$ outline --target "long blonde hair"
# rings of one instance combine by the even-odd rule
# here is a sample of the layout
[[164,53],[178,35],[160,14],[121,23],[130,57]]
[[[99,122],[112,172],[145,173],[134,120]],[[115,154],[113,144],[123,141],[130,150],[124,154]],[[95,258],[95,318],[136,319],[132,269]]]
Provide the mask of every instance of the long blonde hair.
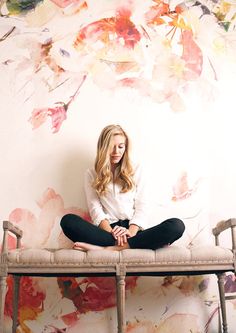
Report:
[[[118,125],[107,125],[102,131],[99,137],[97,145],[97,153],[95,161],[95,165],[96,177],[93,185],[99,195],[103,195],[107,192],[107,188],[108,184],[112,181],[116,183],[121,185],[121,192],[124,193],[129,191],[133,189],[134,185],[133,174],[133,168],[130,159],[129,155],[130,143],[128,136],[124,130]],[[121,135],[125,137],[125,151],[119,164],[117,168],[116,178],[113,180],[113,177],[111,169],[110,156],[112,142],[112,138],[116,135]]]

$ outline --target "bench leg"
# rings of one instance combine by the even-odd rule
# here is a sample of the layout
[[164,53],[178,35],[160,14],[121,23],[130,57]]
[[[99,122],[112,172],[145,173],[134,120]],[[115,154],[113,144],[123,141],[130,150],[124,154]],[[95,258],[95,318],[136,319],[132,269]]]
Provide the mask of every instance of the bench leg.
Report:
[[220,306],[221,310],[222,320],[223,333],[228,333],[227,321],[226,312],[225,294],[224,289],[224,273],[220,273],[222,274],[217,274],[218,282],[219,293],[220,299]]
[[5,302],[6,292],[7,288],[6,277],[0,277],[0,332],[4,333],[4,314]]
[[18,310],[19,294],[20,280],[20,276],[13,276],[14,281],[13,296],[13,316],[12,329],[12,333],[16,333],[17,328],[18,314]]
[[117,311],[118,329],[118,333],[125,333],[125,326],[126,328],[125,321],[125,275],[117,275],[116,278],[116,282],[117,300]]

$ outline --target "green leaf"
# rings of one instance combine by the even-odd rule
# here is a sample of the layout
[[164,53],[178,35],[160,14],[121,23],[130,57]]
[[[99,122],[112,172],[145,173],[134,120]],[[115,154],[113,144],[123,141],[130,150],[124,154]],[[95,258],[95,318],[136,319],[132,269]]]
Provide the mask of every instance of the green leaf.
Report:
[[10,14],[18,14],[23,13],[29,11],[33,9],[37,6],[37,4],[43,1],[44,0],[7,0],[6,3],[7,8]]

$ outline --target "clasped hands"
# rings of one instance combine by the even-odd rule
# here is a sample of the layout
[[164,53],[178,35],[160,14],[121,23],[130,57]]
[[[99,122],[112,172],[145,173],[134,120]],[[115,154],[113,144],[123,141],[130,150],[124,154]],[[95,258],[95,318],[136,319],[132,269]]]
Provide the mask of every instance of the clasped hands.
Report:
[[116,242],[118,246],[123,246],[126,242],[127,244],[127,238],[133,237],[136,234],[132,234],[130,230],[120,226],[115,226],[112,230],[111,232],[113,236],[116,240]]

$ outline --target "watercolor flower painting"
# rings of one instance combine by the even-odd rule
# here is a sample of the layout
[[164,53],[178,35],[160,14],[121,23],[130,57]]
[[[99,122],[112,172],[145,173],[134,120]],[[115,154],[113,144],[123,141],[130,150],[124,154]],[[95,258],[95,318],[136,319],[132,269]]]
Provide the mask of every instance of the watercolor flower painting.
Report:
[[[210,238],[207,221],[211,219],[212,224],[224,218],[223,214],[235,215],[234,193],[235,163],[231,163],[234,156],[234,91],[236,72],[236,4],[233,0],[34,0],[0,0],[0,91],[2,103],[1,136],[2,214],[23,230],[22,246],[65,248],[71,247],[73,243],[61,233],[60,220],[66,213],[74,213],[91,222],[83,195],[83,173],[92,160],[95,138],[98,128],[112,121],[124,124],[137,141],[137,153],[142,161],[147,159],[153,171],[153,177],[148,176],[154,186],[151,202],[153,210],[153,223],[174,212],[184,220],[186,231],[179,246],[198,246]],[[115,282],[113,278],[79,276],[75,277],[44,278],[27,276],[22,278],[17,333],[108,333],[116,331],[116,305]],[[217,331],[219,319],[218,297],[215,281],[207,276],[139,277],[129,276],[126,281],[127,314],[126,333],[212,333]],[[8,281],[4,323],[7,333],[11,332],[13,282],[11,276]],[[236,283],[234,274],[225,277],[225,292],[236,293]],[[228,300],[227,305],[230,309],[229,323],[234,327],[236,300]],[[15,237],[8,237],[9,248],[15,247]],[[213,210],[207,200],[214,202]],[[208,179],[212,187],[208,193]],[[227,193],[227,199],[220,197]]]
[[[235,64],[234,52],[236,48],[234,35],[236,7],[233,2],[221,1],[217,3],[210,1],[205,2],[160,0],[141,2],[137,0],[133,1],[115,1],[104,5],[105,17],[98,4],[94,5],[93,1],[76,0],[72,1],[49,0],[19,1],[7,0],[1,2],[1,11],[3,24],[0,48],[1,62],[10,71],[15,68],[19,79],[24,78],[24,85],[20,89],[25,98],[25,102],[36,97],[38,88],[44,91],[45,104],[35,103],[30,119],[33,129],[37,128],[45,122],[47,117],[51,117],[53,133],[57,133],[67,116],[68,105],[72,99],[78,98],[78,86],[82,90],[85,78],[90,79],[102,89],[108,90],[121,89],[133,89],[157,103],[168,103],[172,111],[183,111],[187,109],[185,101],[189,94],[189,90],[198,92],[200,99],[206,94],[204,87],[208,86],[207,95],[211,89],[213,95],[221,75],[220,61],[225,60]],[[56,96],[62,89],[70,91],[73,97],[58,101]],[[19,47],[13,55],[8,51],[13,42]],[[64,24],[68,25],[66,31],[61,28]],[[33,84],[30,80],[34,77]]]
[[[36,322],[39,328],[48,332],[59,332],[63,328],[64,332],[73,332],[74,328],[80,324],[80,315],[92,312],[100,312],[112,309],[116,306],[116,290],[114,277],[60,277],[56,278],[51,282],[46,282],[45,278],[34,278],[26,276],[21,278],[21,287],[19,302],[19,326],[22,332],[27,333],[33,332],[34,323]],[[62,234],[59,224],[61,217],[66,214],[71,213],[79,215],[89,222],[91,221],[87,212],[81,209],[74,207],[70,207],[66,208],[62,197],[51,188],[48,188],[37,201],[37,205],[40,213],[36,215],[28,209],[16,208],[10,213],[9,220],[20,227],[23,231],[22,247],[44,247],[52,246],[62,248],[71,247],[72,243]],[[158,295],[158,299],[162,294],[167,295],[175,289],[181,297],[186,297],[193,294],[197,291],[202,295],[208,288],[209,278],[199,277],[183,277],[166,277],[160,278],[160,286],[157,285]],[[186,185],[187,173],[184,173],[173,187],[175,195],[180,196],[175,200],[186,200],[193,194],[185,195],[186,191],[189,191]],[[10,276],[7,282],[8,288],[6,299],[5,313],[6,317],[12,318],[12,310],[13,280]],[[126,291],[131,295],[137,290],[139,277],[135,276],[130,276],[126,278]],[[143,322],[138,324],[130,323],[127,327],[127,331],[130,332],[146,324]],[[162,329],[162,325],[172,325],[172,316],[158,326],[157,332]],[[9,248],[15,247],[15,238],[9,237]],[[179,316],[185,318],[184,327],[188,327],[188,313]],[[48,290],[49,287],[57,296],[56,299]],[[226,290],[230,289],[228,286],[230,279],[229,277],[226,284]],[[196,237],[193,229],[192,240]],[[55,304],[60,304],[59,309]],[[147,293],[152,292],[149,288]],[[32,234],[32,227],[35,232]],[[195,324],[197,328],[197,320]],[[217,311],[213,313],[216,315]]]

